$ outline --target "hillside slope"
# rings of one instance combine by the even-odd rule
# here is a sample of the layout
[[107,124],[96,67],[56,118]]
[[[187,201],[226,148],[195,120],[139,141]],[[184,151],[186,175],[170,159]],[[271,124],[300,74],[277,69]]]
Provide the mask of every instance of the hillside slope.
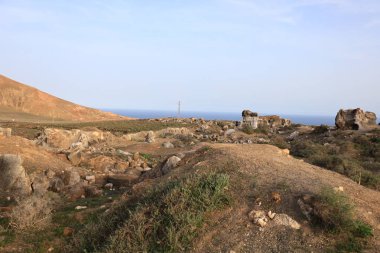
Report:
[[79,121],[95,121],[108,120],[129,119],[115,114],[94,109],[78,105],[64,100],[48,94],[30,86],[17,82],[2,75],[0,75],[0,111],[6,113],[9,111],[13,114],[19,113],[24,114],[28,114],[56,120]]

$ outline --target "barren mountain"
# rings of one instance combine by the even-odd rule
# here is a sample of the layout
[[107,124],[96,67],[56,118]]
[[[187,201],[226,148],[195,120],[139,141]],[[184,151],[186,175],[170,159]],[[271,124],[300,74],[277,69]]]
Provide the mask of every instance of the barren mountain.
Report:
[[46,119],[73,121],[95,121],[108,120],[129,119],[115,114],[94,109],[78,105],[53,96],[30,86],[17,82],[4,76],[0,75],[0,108],[1,114],[8,114],[17,115],[17,113],[25,115],[26,114],[30,115],[31,117],[36,116]]

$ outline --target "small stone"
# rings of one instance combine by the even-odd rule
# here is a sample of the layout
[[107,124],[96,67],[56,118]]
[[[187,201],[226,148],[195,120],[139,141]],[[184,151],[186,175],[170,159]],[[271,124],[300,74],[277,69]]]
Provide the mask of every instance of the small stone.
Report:
[[90,176],[86,176],[85,178],[91,185],[91,183],[95,183],[95,175],[88,175]]
[[276,214],[277,213],[273,213],[270,211],[269,210],[267,216],[268,214],[268,216],[271,220],[274,219],[274,218]]
[[174,145],[170,142],[166,142],[161,145],[165,148],[174,148]]
[[133,159],[134,161],[138,161],[140,159],[140,155],[139,152],[137,152],[133,154]]
[[280,193],[276,192],[272,192],[271,196],[272,194],[272,200],[276,203],[282,202],[281,201],[281,197]]
[[80,210],[87,209],[87,206],[77,206],[76,205],[75,210]]
[[63,235],[67,237],[68,236],[69,236],[73,235],[74,231],[74,229],[69,227],[65,227],[63,231]]
[[113,188],[113,184],[112,183],[108,183],[104,185],[104,188],[108,190],[112,190]]

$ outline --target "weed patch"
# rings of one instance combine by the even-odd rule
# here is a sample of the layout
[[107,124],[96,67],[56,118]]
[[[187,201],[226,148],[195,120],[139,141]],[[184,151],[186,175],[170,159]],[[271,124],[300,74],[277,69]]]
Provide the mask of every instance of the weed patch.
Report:
[[193,240],[204,223],[207,212],[221,208],[230,203],[230,199],[226,191],[229,184],[229,177],[225,174],[218,174],[214,173],[207,175],[192,175],[180,180],[169,183],[149,193],[135,201],[125,201],[95,222],[86,227],[72,243],[71,252],[81,249],[87,252],[99,251],[104,252],[183,252],[190,248]]

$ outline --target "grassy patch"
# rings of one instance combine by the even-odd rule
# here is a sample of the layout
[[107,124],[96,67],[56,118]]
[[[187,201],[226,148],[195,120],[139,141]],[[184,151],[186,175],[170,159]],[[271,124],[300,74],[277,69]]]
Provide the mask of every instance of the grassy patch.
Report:
[[368,238],[373,235],[372,228],[361,221],[355,220],[353,216],[353,206],[347,197],[342,193],[336,192],[331,189],[324,189],[314,202],[313,207],[313,212],[314,224],[318,225],[330,232],[334,233],[338,241],[336,245],[335,252],[362,252],[368,243]]
[[192,241],[205,221],[206,213],[229,204],[230,200],[226,190],[229,184],[229,178],[226,174],[214,173],[207,175],[191,175],[183,179],[171,182],[157,189],[134,201],[124,201],[114,208],[111,212],[100,217],[98,221],[87,226],[73,242],[70,250],[74,252],[79,249],[89,252],[99,251],[104,252],[180,252],[185,251],[191,247]]
[[309,163],[335,171],[348,177],[360,184],[370,188],[380,190],[380,146],[377,142],[373,142],[374,137],[365,136],[359,133],[352,134],[341,132],[336,132],[333,137],[328,139],[331,143],[324,144],[324,137],[313,135],[307,140],[298,140],[291,142],[291,154],[294,156],[303,158]]
[[76,129],[96,128],[105,131],[109,131],[117,135],[123,134],[132,133],[143,131],[157,131],[165,128],[172,127],[188,127],[191,125],[187,123],[171,122],[165,122],[146,120],[124,120],[122,121],[112,121],[90,122],[68,122],[46,123],[32,123],[8,122],[2,123],[2,127],[8,127],[12,128],[14,134],[25,138],[32,139],[36,138],[41,131],[45,128],[49,128]]

